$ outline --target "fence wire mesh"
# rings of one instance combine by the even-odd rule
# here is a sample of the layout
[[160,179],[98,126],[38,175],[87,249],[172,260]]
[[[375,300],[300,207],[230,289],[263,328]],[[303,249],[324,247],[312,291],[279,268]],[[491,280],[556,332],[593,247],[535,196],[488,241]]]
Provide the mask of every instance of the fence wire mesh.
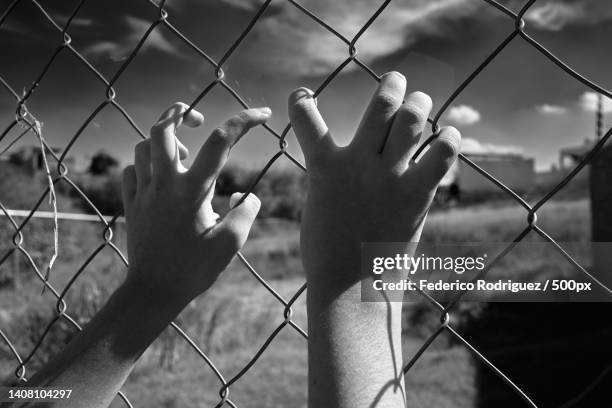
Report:
[[[71,178],[66,158],[74,144],[100,112],[110,107],[117,110],[137,134],[143,139],[147,137],[127,110],[119,103],[115,85],[155,30],[163,26],[214,68],[215,75],[191,103],[187,112],[200,103],[215,88],[223,88],[241,107],[248,108],[247,102],[230,84],[223,68],[236,52],[274,0],[266,0],[220,59],[216,60],[204,51],[173,24],[164,0],[157,3],[152,0],[143,1],[144,6],[156,8],[160,15],[150,25],[137,44],[109,80],[82,54],[73,47],[70,32],[72,23],[87,0],[80,0],[65,24],[61,26],[37,0],[13,0],[0,15],[0,28],[20,3],[31,2],[58,33],[61,40],[30,86],[21,95],[0,75],[1,86],[15,100],[15,118],[1,131],[0,142],[17,129],[18,133],[1,154],[5,152],[27,134],[33,134],[38,140],[49,184],[34,206],[22,214],[26,215],[18,222],[18,212],[12,211],[0,201],[0,207],[14,230],[10,249],[0,256],[0,266],[13,255],[21,255],[31,270],[56,299],[55,315],[47,324],[31,350],[19,350],[0,326],[0,336],[16,362],[15,375],[19,381],[27,381],[27,366],[39,349],[46,336],[59,321],[64,321],[77,330],[81,330],[78,317],[70,312],[66,297],[84,270],[104,248],[110,248],[127,267],[128,261],[118,246],[112,242],[113,230],[121,219],[121,214],[106,218]],[[41,131],[40,120],[26,105],[59,56],[64,53],[69,53],[105,86],[105,92],[101,102],[82,124],[59,153],[48,145]],[[100,244],[79,267],[64,288],[56,288],[48,280],[57,252],[58,217],[62,217],[55,205],[55,187],[60,183],[65,183],[87,202],[104,229]],[[524,41],[573,78],[603,96],[612,98],[612,92],[595,83],[577,72],[528,34],[524,16],[537,0],[528,0],[517,13],[495,0],[480,0],[504,15],[514,23],[514,28],[446,99],[433,117],[428,120],[431,125],[431,135],[414,154],[416,158],[438,134],[440,118],[460,95],[499,54],[514,41]],[[237,257],[257,280],[279,303],[284,319],[271,333],[244,367],[231,378],[227,378],[193,338],[174,321],[171,326],[185,343],[197,354],[219,381],[219,395],[216,407],[225,405],[236,407],[229,395],[231,389],[257,362],[282,330],[293,330],[306,339],[308,334],[292,318],[292,305],[306,292],[306,283],[288,299],[282,296],[262,277],[242,253],[238,253]],[[461,153],[458,158],[479,173],[524,208],[526,220],[524,229],[515,237],[514,242],[497,255],[473,280],[481,278],[532,231],[554,245],[560,254],[575,267],[608,292],[612,292],[593,276],[537,224],[537,211],[575,177],[592,159],[612,135],[610,127],[572,171],[534,205],[530,205],[516,192]],[[295,0],[275,0],[287,2],[301,12],[305,19],[310,19],[344,43],[347,49],[346,58],[323,80],[315,91],[314,96],[323,95],[324,91],[349,64],[354,64],[374,81],[380,81],[380,75],[358,57],[359,40],[393,0],[383,1],[353,38],[347,38],[317,15]],[[494,373],[523,400],[526,406],[537,407],[532,399],[452,327],[450,315],[463,293],[443,306],[426,293],[420,292],[440,313],[440,324],[404,366],[403,372],[408,373],[441,333],[447,332],[466,347],[472,354]],[[54,220],[54,242],[50,244],[52,255],[46,267],[42,268],[25,245],[24,232],[25,226],[42,213],[39,209],[45,200],[50,200],[54,210],[46,215]],[[265,129],[278,140],[278,150],[269,159],[245,194],[250,193],[278,159],[285,158],[303,171],[308,170],[288,150],[287,136],[292,126],[288,123],[280,132],[265,124]],[[133,406],[128,397],[120,391],[119,395],[127,406]]]

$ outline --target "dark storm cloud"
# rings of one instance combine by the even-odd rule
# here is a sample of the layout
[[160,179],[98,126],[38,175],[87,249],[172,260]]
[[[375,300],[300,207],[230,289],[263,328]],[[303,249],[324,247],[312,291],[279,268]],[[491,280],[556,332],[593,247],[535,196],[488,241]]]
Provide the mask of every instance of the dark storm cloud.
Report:
[[612,19],[612,8],[610,2],[606,0],[556,0],[536,3],[524,17],[537,28],[543,30],[558,31],[567,26],[579,26],[599,24],[608,21]]
[[[114,61],[121,61],[125,60],[150,26],[151,22],[131,16],[126,16],[121,23],[120,27],[123,34],[112,38],[99,41],[91,44],[84,48],[83,55],[87,57],[100,58],[106,57]],[[149,35],[142,48],[142,52],[146,52],[149,50],[156,50],[174,56],[181,56],[181,54],[177,49],[175,41],[168,37],[161,30],[154,30]]]
[[[256,26],[254,30],[259,40],[251,49],[244,54],[245,59],[260,65],[273,61],[268,65],[274,75],[279,73],[302,76],[315,76],[327,74],[345,59],[349,53],[348,46],[314,22],[287,1],[281,10],[276,11],[274,18],[267,18]],[[472,14],[479,6],[469,0],[400,0],[393,3],[389,10],[382,13],[358,43],[359,55],[362,60],[368,63],[396,52],[409,46],[423,37],[432,36],[444,36],[450,34],[445,22]],[[336,1],[313,0],[302,3],[347,38],[352,39],[375,11],[379,5],[372,1],[360,0],[340,0]],[[236,0],[224,0],[232,4],[260,4],[257,2],[240,2]],[[347,71],[356,67],[349,65]]]
[[[394,0],[358,42],[359,57],[380,73],[394,68],[408,74],[410,88],[428,91],[438,107],[468,74],[515,28],[511,19],[480,0]],[[593,99],[587,90],[518,38],[459,96],[441,121],[464,123],[465,139],[477,139],[482,146],[500,145],[512,147],[542,141],[543,146],[559,136],[564,127],[539,128],[543,116],[554,123],[591,113],[586,104]],[[348,47],[285,0],[273,0],[251,33],[223,66],[227,79],[250,104],[270,104],[275,110],[276,127],[284,126],[287,120],[284,114],[286,94],[297,85],[316,85],[348,56]],[[167,104],[176,100],[190,101],[215,78],[212,67],[160,24],[149,36],[141,51],[116,84],[119,100],[139,119],[144,130]],[[612,86],[609,80],[611,23],[609,1],[537,1],[526,15],[528,32],[571,66],[606,87]],[[159,10],[147,1],[87,0],[70,26],[71,44],[108,78],[112,77],[152,23],[159,18]],[[0,28],[1,75],[19,92],[27,88],[63,39],[30,2],[22,0]],[[56,145],[63,145],[66,135],[78,128],[89,112],[84,107],[104,99],[104,88],[83,66],[78,71],[74,58],[62,54],[31,100],[43,120],[46,116],[50,137],[56,136]],[[169,21],[214,59],[219,60],[261,7],[263,0],[167,0]],[[328,119],[342,140],[349,140],[353,118],[348,118],[355,106],[346,107],[346,100],[366,100],[371,89],[355,65],[350,63],[326,93],[322,104],[329,106]],[[349,39],[354,36],[383,0],[301,0],[303,4]],[[59,26],[65,24],[77,1],[39,0]],[[125,132],[122,118],[99,119],[112,145],[129,152],[129,144],[117,135]],[[215,95],[201,102],[209,119],[237,110],[235,102]],[[61,110],[72,122],[53,124],[51,120]],[[503,2],[517,12],[526,0],[510,0]],[[3,99],[0,107],[10,115],[15,111],[9,99]],[[260,151],[261,139],[253,138],[250,153]],[[466,120],[466,113],[478,112],[479,120]],[[537,140],[528,135],[537,130]],[[86,148],[78,143],[74,149]]]

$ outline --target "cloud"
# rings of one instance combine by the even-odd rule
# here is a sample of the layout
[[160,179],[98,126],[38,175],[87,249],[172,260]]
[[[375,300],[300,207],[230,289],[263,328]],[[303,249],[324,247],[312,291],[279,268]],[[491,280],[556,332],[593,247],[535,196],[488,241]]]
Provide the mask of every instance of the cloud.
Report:
[[565,107],[557,105],[545,104],[540,105],[536,106],[536,111],[541,114],[544,115],[562,115],[566,113],[567,113],[568,109]]
[[[598,94],[595,92],[587,91],[580,96],[579,102],[579,106],[584,110],[590,112],[594,112],[597,110],[598,102]],[[603,97],[602,109],[605,114],[612,113],[612,99],[606,98],[608,97]]]
[[[243,12],[254,13],[260,9],[264,4],[266,0],[217,0],[216,4],[222,4],[222,7],[228,6],[233,9],[232,12],[241,11]],[[165,5],[164,8],[183,12],[188,12],[193,13],[194,7],[207,6],[200,0],[176,0],[172,1],[168,1]],[[283,10],[288,5],[284,2],[272,2],[266,6],[266,15],[269,16]]]
[[525,16],[526,20],[538,29],[552,31],[558,31],[570,25],[589,25],[601,23],[612,18],[612,9],[608,1],[604,0],[588,0],[578,1],[561,0],[551,1],[545,3],[536,5],[529,9]]
[[583,14],[582,4],[547,3],[529,10],[525,17],[527,21],[533,24],[536,28],[553,31],[558,31],[565,27],[568,24],[577,20]]
[[487,143],[482,143],[475,139],[469,138],[462,138],[461,147],[461,152],[465,154],[480,154],[501,155],[505,155],[509,154],[514,155],[524,155],[524,150],[518,146],[504,145],[499,145]]
[[121,45],[115,42],[109,41],[102,41],[91,45],[84,49],[83,54],[86,57],[100,58],[106,57],[116,62],[124,60],[127,56],[128,50],[125,46],[121,46]]
[[[350,55],[348,45],[311,20],[302,12],[287,2],[283,10],[277,10],[273,16],[260,20],[254,29],[260,43],[249,51],[248,59],[264,64],[274,71],[301,76],[314,76],[328,74]],[[479,6],[468,0],[398,0],[394,5],[393,10],[385,10],[359,40],[357,44],[359,58],[367,63],[405,48],[424,36],[443,36],[448,34],[449,28],[447,21],[472,14]],[[377,5],[368,0],[310,0],[308,8],[349,40],[356,35],[376,9]],[[355,69],[354,63],[346,67],[346,70]],[[237,0],[223,0],[227,3],[236,3]]]
[[29,37],[33,37],[31,28],[24,24],[18,21],[13,21],[9,20],[5,22],[0,26],[0,31],[4,31],[24,36]]
[[[114,61],[123,61],[128,57],[151,24],[152,23],[132,16],[125,16],[124,23],[127,33],[122,37],[116,41],[103,41],[89,45],[82,53],[87,57],[102,58],[106,57]],[[141,49],[143,51],[154,50],[176,56],[180,56],[180,54],[172,43],[164,36],[160,30],[154,29],[149,35]]]
[[481,120],[481,114],[477,110],[472,107],[465,105],[460,105],[458,106],[454,106],[450,108],[447,115],[447,119],[454,124],[460,126],[466,126],[475,124]]
[[250,11],[254,11],[258,9],[263,5],[263,1],[259,0],[221,0],[221,2],[225,3],[233,7],[241,9]]
[[[72,20],[69,28],[80,27],[84,28],[86,27],[90,27],[94,24],[94,20],[90,18],[75,17]],[[69,16],[60,15],[55,13],[52,17],[55,22],[61,27],[63,28],[68,21]]]

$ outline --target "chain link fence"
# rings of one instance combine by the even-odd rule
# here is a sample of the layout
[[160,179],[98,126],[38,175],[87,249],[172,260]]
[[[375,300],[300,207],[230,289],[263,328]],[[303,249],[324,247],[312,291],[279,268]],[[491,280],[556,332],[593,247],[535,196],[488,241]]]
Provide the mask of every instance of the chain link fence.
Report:
[[[72,312],[66,298],[87,265],[105,248],[110,248],[127,267],[127,259],[113,240],[113,231],[122,220],[121,214],[111,217],[105,217],[71,178],[66,158],[74,144],[100,112],[108,108],[117,110],[142,139],[147,137],[120,102],[114,85],[144,46],[153,32],[163,26],[214,68],[215,76],[190,104],[190,109],[196,106],[215,88],[222,88],[244,108],[249,107],[246,101],[230,84],[223,68],[236,52],[273,1],[265,0],[244,29],[219,60],[215,60],[193,42],[172,23],[165,2],[143,1],[143,5],[158,9],[159,17],[152,22],[136,46],[110,79],[101,74],[87,58],[73,47],[70,32],[71,24],[87,0],[80,0],[65,25],[59,25],[47,10],[35,0],[13,0],[0,15],[0,28],[20,2],[31,2],[56,30],[61,41],[29,88],[20,94],[0,75],[1,86],[15,101],[15,117],[1,132],[0,141],[14,133],[18,133],[3,153],[26,134],[34,134],[39,143],[49,185],[33,207],[27,211],[13,211],[0,202],[0,207],[14,230],[9,250],[0,256],[0,265],[7,262],[11,256],[21,256],[31,270],[56,299],[56,311],[31,350],[18,350],[14,342],[0,327],[0,337],[16,361],[15,375],[19,381],[27,381],[27,367],[48,334],[59,321],[63,321],[77,330],[81,330],[78,317]],[[72,54],[88,71],[104,84],[106,91],[97,107],[82,124],[60,153],[50,147],[43,136],[36,113],[29,110],[27,104],[34,91],[44,79],[59,55],[65,53]],[[89,218],[60,213],[56,207],[55,188],[59,183],[65,183],[88,203],[95,214],[92,218],[104,225],[104,232],[99,246],[76,271],[64,289],[56,288],[48,280],[57,252],[58,218]],[[537,0],[530,0],[516,13],[497,1],[481,0],[489,7],[493,7],[514,23],[514,28],[448,97],[430,120],[432,136],[414,153],[416,158],[436,135],[441,117],[455,100],[508,45],[515,41],[525,41],[570,76],[601,95],[612,98],[612,92],[598,85],[574,70],[529,35],[524,16]],[[236,256],[265,289],[277,300],[285,319],[269,334],[266,340],[239,372],[228,379],[194,339],[176,323],[170,324],[182,340],[195,352],[218,379],[219,387],[218,407],[225,405],[236,407],[230,398],[230,391],[267,350],[274,339],[284,330],[293,330],[306,339],[308,334],[292,319],[292,306],[306,291],[306,283],[288,299],[283,297],[260,275],[242,253]],[[519,194],[461,154],[460,159],[495,185],[525,209],[525,227],[514,239],[515,244],[533,231],[552,244],[563,257],[605,290],[610,291],[575,260],[537,224],[537,211],[571,181],[582,168],[586,166],[612,135],[612,128],[605,132],[590,151],[569,174],[534,205],[530,205]],[[277,2],[285,1],[345,44],[347,51],[346,58],[319,85],[314,94],[323,97],[326,89],[349,64],[354,64],[374,81],[380,81],[380,75],[358,57],[359,40],[393,0],[385,0],[374,12],[353,38],[348,38],[296,0],[275,0]],[[421,294],[440,312],[440,324],[405,365],[403,371],[407,374],[440,334],[447,332],[466,347],[475,357],[491,370],[524,401],[526,406],[537,407],[532,399],[453,328],[450,317],[462,295],[443,306],[425,293]],[[46,269],[39,266],[25,244],[24,234],[25,226],[38,216],[54,219],[54,238],[50,246],[52,255]],[[285,158],[304,171],[308,170],[288,151],[287,135],[291,127],[289,123],[280,132],[268,125],[263,126],[278,142],[278,150],[269,159],[246,193],[250,192],[278,159]],[[475,279],[479,279],[513,249],[514,245],[510,245],[499,253]],[[54,211],[47,213],[38,210],[45,200],[50,200]],[[126,394],[118,393],[127,406],[133,406]]]

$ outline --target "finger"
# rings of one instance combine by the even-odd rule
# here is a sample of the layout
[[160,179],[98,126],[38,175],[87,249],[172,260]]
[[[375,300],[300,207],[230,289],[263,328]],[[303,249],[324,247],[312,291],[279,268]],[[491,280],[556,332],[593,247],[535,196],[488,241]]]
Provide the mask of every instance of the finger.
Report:
[[[144,188],[149,184],[151,177],[151,156],[150,139],[146,139],[135,146],[135,164],[137,179],[138,189]],[[178,139],[176,140],[178,147],[180,160],[185,160],[189,154],[189,150]]]
[[202,197],[203,202],[212,202],[212,200],[214,196],[216,185],[216,180],[213,180],[209,187],[203,192]]
[[288,110],[290,121],[304,155],[307,165],[324,155],[335,145],[329,133],[328,128],[317,107],[316,102],[313,96],[313,92],[306,88],[299,88],[290,94],[288,104]]
[[133,200],[137,190],[137,178],[134,166],[130,165],[123,170],[122,179],[122,193],[123,197],[124,209],[131,204]]
[[136,145],[134,150],[135,162],[134,166],[137,183],[137,188],[140,192],[149,185],[151,177],[151,156],[150,139],[142,141]]
[[429,149],[407,174],[410,177],[415,177],[426,189],[435,189],[456,160],[460,150],[461,136],[458,130],[453,127],[444,127],[436,138],[431,144]]
[[203,188],[208,188],[217,177],[224,165],[231,149],[233,145],[239,141],[242,136],[248,132],[251,128],[264,123],[270,118],[271,112],[269,108],[247,109],[228,120],[222,125],[213,131],[200,150],[191,167],[188,172],[189,176],[198,184],[205,184]]
[[230,196],[230,208],[234,208],[238,202],[242,198],[243,194],[239,193],[235,193]]
[[188,108],[187,104],[180,103],[176,103],[163,113],[157,123],[151,128],[151,159],[153,170],[153,177],[162,177],[176,171],[178,163],[180,159],[180,150],[177,143],[176,134],[176,129],[184,122],[187,126],[194,127],[199,126],[203,121],[203,115],[195,110],[191,110],[184,118],[184,114]]
[[177,138],[176,141],[179,151],[179,159],[182,160],[186,160],[189,155],[189,151],[187,147]]
[[[229,245],[233,247],[232,249],[236,251],[240,249],[246,240],[252,225],[260,209],[260,200],[253,194],[248,194],[241,203],[234,207],[229,211],[218,225],[217,229],[218,233],[226,236],[229,241]],[[230,206],[235,205],[242,197],[244,193],[234,193],[230,198]]]
[[397,72],[391,72],[382,76],[379,84],[364,114],[351,146],[359,150],[367,152],[379,153],[383,147],[394,117],[403,100],[406,87],[406,80],[404,76]]
[[384,147],[383,154],[385,158],[391,165],[401,167],[403,171],[408,167],[408,163],[410,158],[416,149],[421,136],[432,108],[432,100],[427,94],[420,92],[414,92],[405,97],[405,101],[399,109],[394,120],[388,137]]

